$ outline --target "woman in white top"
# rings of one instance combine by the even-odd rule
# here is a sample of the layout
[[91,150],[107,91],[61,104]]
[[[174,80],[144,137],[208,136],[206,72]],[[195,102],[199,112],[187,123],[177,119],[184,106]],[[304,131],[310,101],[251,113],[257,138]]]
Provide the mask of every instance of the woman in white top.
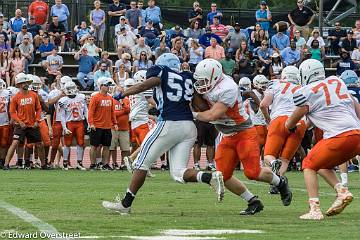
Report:
[[194,71],[196,66],[199,62],[203,60],[204,49],[201,47],[195,39],[192,39],[190,45],[191,46],[189,50],[188,51],[189,61],[188,61],[190,68],[191,71]]
[[280,55],[276,52],[274,52],[271,58],[272,58],[272,64],[271,62],[269,70],[270,74],[270,78],[273,79],[280,79],[281,73],[285,65],[282,60]]
[[325,48],[325,43],[323,39],[320,35],[320,33],[318,29],[314,29],[312,32],[312,36],[308,39],[307,44],[308,48],[311,48],[311,44],[315,39],[318,40],[319,44],[319,46],[321,49],[325,49],[324,46]]
[[127,71],[126,73],[126,68],[124,63],[121,63],[119,66],[119,70],[116,74],[115,82],[118,83],[116,84],[123,88],[125,87],[124,81],[129,78],[129,75]]

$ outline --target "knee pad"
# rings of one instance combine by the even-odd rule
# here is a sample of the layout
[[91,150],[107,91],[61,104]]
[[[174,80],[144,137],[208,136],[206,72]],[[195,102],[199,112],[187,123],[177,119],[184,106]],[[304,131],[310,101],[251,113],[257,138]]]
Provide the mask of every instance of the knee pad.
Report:
[[181,183],[185,183],[184,178],[183,180],[183,176],[185,172],[187,169],[185,168],[183,169],[170,169],[170,173],[172,178],[177,182]]

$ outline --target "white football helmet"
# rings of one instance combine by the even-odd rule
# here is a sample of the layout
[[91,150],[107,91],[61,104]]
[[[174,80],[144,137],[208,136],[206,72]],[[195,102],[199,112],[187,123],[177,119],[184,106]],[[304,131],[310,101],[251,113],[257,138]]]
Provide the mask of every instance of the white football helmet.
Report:
[[198,93],[203,94],[208,92],[212,90],[217,83],[223,79],[224,75],[223,76],[222,66],[217,60],[213,59],[205,59],[200,62],[197,65],[193,76],[196,81],[194,84],[194,88]]
[[133,77],[136,83],[141,83],[145,81],[146,79],[146,72],[148,71],[144,70],[141,70],[137,72],[133,75],[135,76]]
[[15,78],[15,85],[26,82],[32,82],[25,73],[20,73],[16,75]]
[[111,85],[109,87],[109,93],[113,94],[114,93],[116,89],[116,85],[115,81],[111,78],[110,79]]
[[0,77],[0,90],[2,90],[6,89],[6,82],[2,79]]
[[260,89],[264,91],[265,91],[269,82],[269,80],[263,75],[256,75],[253,80],[253,84],[255,88]]
[[66,83],[68,82],[72,82],[72,78],[68,76],[65,76],[61,77],[59,84],[60,85],[60,89],[62,90],[66,89],[64,88]]
[[301,85],[304,86],[314,82],[323,80],[326,78],[325,71],[323,64],[319,61],[314,59],[308,59],[301,63],[301,64],[299,68]]
[[251,80],[247,77],[242,77],[239,81],[238,86],[243,88],[247,90],[251,90],[252,86]]
[[27,74],[28,78],[32,80],[32,82],[29,87],[29,89],[34,91],[36,92],[41,89],[42,89],[43,84],[42,80],[37,76],[35,75]]
[[102,85],[106,85],[110,87],[112,85],[112,81],[114,81],[110,78],[106,77],[101,77],[97,80],[97,84],[99,91]]
[[125,90],[136,84],[135,80],[133,78],[129,78],[124,81]]
[[300,77],[300,73],[298,68],[294,66],[286,66],[282,71],[281,76],[281,80],[289,82],[294,84],[299,85]]
[[15,87],[12,86],[8,86],[10,87],[7,87],[7,89],[10,93],[11,96],[13,96],[19,92],[19,89]]
[[67,96],[72,96],[77,94],[78,93],[78,89],[76,84],[72,81],[68,81],[70,82],[65,83],[64,87],[64,91]]

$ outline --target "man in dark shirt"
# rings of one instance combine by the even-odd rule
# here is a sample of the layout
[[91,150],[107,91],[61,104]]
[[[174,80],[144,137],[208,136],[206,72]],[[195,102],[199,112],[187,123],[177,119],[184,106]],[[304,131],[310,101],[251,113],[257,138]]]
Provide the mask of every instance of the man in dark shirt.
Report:
[[221,44],[223,42],[221,38],[217,35],[212,33],[211,28],[209,27],[207,27],[205,33],[199,37],[199,44],[202,45],[203,48],[210,46],[210,40],[211,38],[215,38],[216,39],[218,44]]
[[341,59],[338,61],[334,63],[333,63],[332,67],[336,67],[336,75],[339,76],[346,70],[355,70],[356,68],[355,63],[351,60],[350,55],[347,51],[343,50],[341,50],[340,57]]
[[[48,32],[50,36],[50,42],[55,45],[59,45],[59,42],[62,50],[64,49],[65,41],[65,29],[64,25],[60,23],[58,18],[57,16],[53,16],[52,18],[52,22],[49,26],[49,30]],[[59,50],[60,52],[60,49]]]
[[110,17],[109,21],[110,29],[110,39],[112,39],[115,41],[110,41],[111,49],[115,49],[115,43],[116,39],[115,34],[115,26],[119,23],[120,19],[120,16],[124,16],[126,12],[126,8],[125,4],[119,2],[121,1],[117,0],[113,0],[113,3],[109,5],[109,9],[108,14]]
[[338,56],[340,48],[339,44],[340,40],[344,40],[346,37],[346,31],[343,29],[341,29],[341,26],[339,22],[336,22],[335,25],[335,29],[330,30],[329,32],[328,41],[329,39],[331,44],[330,47],[331,49],[334,54]]
[[140,34],[141,36],[145,38],[145,44],[151,47],[152,51],[155,51],[156,48],[159,47],[160,43],[160,40],[158,36],[160,35],[159,31],[155,28],[153,26],[153,22],[150,20],[149,20],[146,25],[146,26],[141,29]]
[[193,4],[193,10],[190,11],[188,15],[189,26],[193,22],[198,21],[200,24],[199,28],[200,27],[202,27],[203,17],[203,12],[198,1],[195,1]]
[[352,30],[349,30],[346,37],[343,41],[341,46],[342,48],[342,50],[344,50],[348,52],[352,52],[356,47],[356,41],[353,37],[354,34]]
[[288,14],[288,18],[291,24],[295,26],[294,31],[298,29],[301,33],[301,37],[302,36],[306,39],[308,39],[310,31],[309,28],[310,25],[314,19],[315,16],[312,10],[304,5],[304,0],[297,0],[297,8],[292,11]]
[[42,38],[40,36],[40,31],[44,32],[43,31],[40,25],[36,24],[35,20],[35,16],[30,16],[30,19],[28,24],[27,25],[27,31],[31,33],[33,37],[33,39],[34,47],[37,48],[39,47],[42,41]]

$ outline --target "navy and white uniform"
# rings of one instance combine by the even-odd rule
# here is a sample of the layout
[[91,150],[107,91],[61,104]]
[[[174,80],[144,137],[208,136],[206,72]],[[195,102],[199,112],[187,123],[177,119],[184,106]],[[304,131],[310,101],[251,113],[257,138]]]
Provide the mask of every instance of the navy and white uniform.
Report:
[[147,70],[147,79],[154,77],[159,77],[162,83],[154,88],[154,99],[157,104],[157,108],[160,113],[156,127],[148,133],[141,146],[141,150],[135,162],[135,169],[149,170],[153,163],[159,159],[162,154],[169,150],[169,163],[171,176],[177,181],[184,182],[183,175],[186,170],[191,150],[195,142],[197,133],[195,125],[193,121],[193,116],[189,105],[194,92],[193,85],[194,80],[191,73],[185,72],[179,73],[165,66],[158,66],[156,65]]

